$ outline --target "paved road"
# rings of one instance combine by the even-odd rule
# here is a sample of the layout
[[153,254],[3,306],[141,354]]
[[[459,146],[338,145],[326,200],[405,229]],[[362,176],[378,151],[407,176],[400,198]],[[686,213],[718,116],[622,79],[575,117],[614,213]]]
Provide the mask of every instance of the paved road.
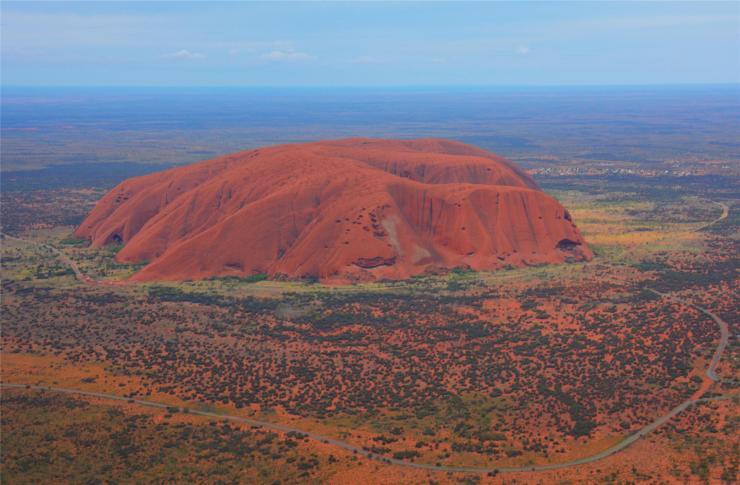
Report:
[[[311,439],[332,445],[368,458],[394,465],[437,472],[496,473],[533,472],[561,469],[595,462],[621,451],[667,422],[671,419],[691,406],[698,403],[738,397],[739,394],[709,398],[703,398],[710,385],[704,385],[694,395],[644,427],[612,446],[596,454],[561,463],[512,467],[471,467],[439,466],[384,457],[372,453],[343,441],[278,423],[256,420],[239,416],[219,414],[203,411],[188,409],[188,413],[202,416],[257,426],[284,432],[298,432]],[[684,299],[649,289],[653,293],[695,308],[713,320],[719,327],[721,336],[705,375],[712,381],[719,381],[716,370],[729,339],[729,325],[715,314]],[[20,384],[0,383],[1,388],[29,388],[127,402],[147,407],[165,409],[168,405],[151,401],[127,398],[110,394],[64,388]],[[38,245],[46,248],[56,254],[72,268],[77,278],[88,284],[96,284],[96,281],[82,274],[75,263],[54,247],[6,235],[4,237]],[[721,203],[724,209],[723,213],[719,218],[697,229],[701,230],[727,217],[730,208]]]
[[[692,405],[697,403],[736,398],[739,395],[728,395],[709,398],[689,399],[619,443],[597,454],[562,463],[516,467],[488,467],[440,466],[383,457],[340,440],[278,423],[269,422],[238,416],[208,412],[188,408],[187,413],[222,420],[226,420],[254,426],[258,426],[282,432],[293,432],[300,433],[313,440],[332,445],[364,457],[388,464],[409,468],[440,472],[491,473],[535,472],[560,469],[594,462],[607,457],[627,447],[645,435],[649,433]],[[128,398],[111,394],[57,387],[9,383],[0,383],[2,389],[29,389],[62,393],[125,402],[151,408],[166,409],[174,406],[152,401]]]
[[[340,440],[281,424],[251,419],[239,416],[220,414],[190,409],[187,411],[191,414],[248,424],[284,432],[295,432],[303,434],[311,439],[332,445],[368,458],[399,466],[438,472],[488,473],[492,472],[505,473],[555,470],[595,462],[621,451],[667,422],[674,417],[696,403],[733,398],[739,395],[733,395],[710,398],[702,398],[710,386],[704,385],[691,397],[618,443],[596,454],[561,463],[512,467],[470,467],[440,466],[388,458],[373,454],[361,448]],[[653,293],[696,308],[716,322],[720,329],[721,337],[705,375],[713,381],[717,381],[718,377],[715,372],[729,339],[729,329],[726,322],[713,313],[684,299],[649,289]],[[1,383],[2,388],[27,388],[51,391],[126,402],[154,408],[167,408],[168,405],[151,401],[127,398],[110,394],[65,388],[18,384]]]
[[660,292],[656,290],[647,288],[649,291],[660,296],[668,298],[688,306],[695,308],[709,317],[717,324],[720,330],[720,341],[714,353],[706,372],[706,376],[713,381],[717,382],[721,379],[716,375],[716,369],[729,340],[729,328],[726,322],[721,319],[715,314],[708,310],[698,306],[685,299]]

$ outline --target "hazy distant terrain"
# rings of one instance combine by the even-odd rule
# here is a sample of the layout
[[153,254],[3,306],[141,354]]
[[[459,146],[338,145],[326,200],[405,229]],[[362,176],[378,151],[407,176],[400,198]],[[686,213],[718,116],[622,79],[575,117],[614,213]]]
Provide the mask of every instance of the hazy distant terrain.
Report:
[[500,485],[523,484],[737,484],[740,468],[740,313],[740,9],[737,2],[676,1],[646,2],[500,1],[478,2],[289,2],[97,1],[0,0],[0,471],[1,483],[162,483]]
[[[112,480],[274,483],[356,483],[360,480],[388,483],[500,483],[511,478],[540,483],[664,481],[734,483],[737,471],[738,344],[721,336],[737,318],[739,150],[736,132],[740,110],[738,87],[657,88],[376,90],[90,89],[7,90],[3,93],[0,275],[3,281],[3,385],[3,426],[0,470],[8,482]],[[352,136],[447,137],[480,146],[512,159],[531,172],[539,185],[567,208],[595,256],[590,262],[473,272],[464,268],[397,281],[328,286],[309,279],[272,278],[265,274],[143,284],[126,281],[143,266],[119,261],[120,244],[95,247],[72,233],[102,196],[123,179],[260,145]],[[55,394],[29,385],[61,387]],[[665,424],[638,440],[655,422]]]
[[166,165],[192,162],[222,154],[269,144],[359,136],[384,137],[446,137],[474,144],[515,160],[526,168],[544,168],[557,165],[680,168],[713,161],[715,167],[738,165],[740,144],[734,131],[740,121],[740,86],[721,85],[680,87],[461,88],[243,88],[198,89],[193,88],[4,88],[2,103],[2,170],[36,169],[48,165],[123,162]]

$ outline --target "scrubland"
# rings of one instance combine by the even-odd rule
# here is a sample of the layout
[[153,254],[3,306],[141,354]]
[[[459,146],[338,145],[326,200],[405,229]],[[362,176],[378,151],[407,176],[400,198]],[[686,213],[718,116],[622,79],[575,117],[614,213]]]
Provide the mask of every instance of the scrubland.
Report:
[[[218,278],[196,282],[127,284],[125,280],[137,268],[115,262],[115,246],[96,251],[70,236],[73,222],[90,208],[92,192],[66,192],[57,196],[75,200],[64,218],[29,196],[12,196],[27,211],[3,230],[31,242],[5,239],[2,246],[3,316],[2,351],[3,382],[84,389],[285,424],[347,441],[378,456],[446,466],[506,467],[565,462],[605,450],[695,393],[705,381],[704,372],[720,336],[715,323],[696,308],[649,293],[650,288],[680,296],[737,325],[737,209],[732,190],[721,184],[675,189],[669,183],[604,181],[600,185],[566,177],[540,182],[567,207],[597,257],[588,263],[529,267],[486,273],[459,270],[397,282],[328,286],[306,281]],[[413,470],[360,457],[323,443],[178,412],[146,411],[134,405],[28,390],[3,390],[2,471],[9,483],[80,479],[305,482],[451,483],[677,482],[733,483],[737,477],[737,400],[699,403],[627,449],[595,463],[549,472],[484,475]],[[717,371],[722,381],[711,386],[709,396],[726,396],[738,392],[738,347],[732,339]],[[34,243],[51,244],[96,282],[83,284],[57,255]]]

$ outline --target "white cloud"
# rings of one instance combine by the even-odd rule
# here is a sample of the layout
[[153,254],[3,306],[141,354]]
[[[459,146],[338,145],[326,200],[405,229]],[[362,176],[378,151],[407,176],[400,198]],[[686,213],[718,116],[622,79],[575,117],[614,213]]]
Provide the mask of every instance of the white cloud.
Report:
[[203,54],[195,52],[192,52],[186,49],[181,49],[181,50],[162,56],[168,59],[181,60],[193,60],[204,59],[206,56]]
[[531,51],[531,50],[528,46],[522,45],[521,45],[517,47],[516,51],[518,54],[525,55],[529,54]]
[[269,52],[262,55],[261,58],[265,60],[271,61],[284,62],[301,61],[305,61],[314,59],[314,57],[306,53],[301,52],[290,49],[285,49],[283,50],[273,50]]
[[228,54],[233,56],[245,54],[254,54],[265,50],[290,51],[294,51],[293,42],[286,40],[277,40],[273,41],[229,41],[225,42],[221,41],[215,41],[209,45],[215,48],[224,48],[227,50]]

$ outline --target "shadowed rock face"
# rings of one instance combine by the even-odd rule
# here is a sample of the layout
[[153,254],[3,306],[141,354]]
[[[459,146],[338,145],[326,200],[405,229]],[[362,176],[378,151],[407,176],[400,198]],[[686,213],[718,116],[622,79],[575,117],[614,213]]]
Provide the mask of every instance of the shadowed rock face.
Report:
[[104,196],[75,233],[79,237],[89,238],[95,247],[121,242],[126,244],[116,257],[121,262],[150,261],[132,280],[163,280],[198,279],[219,275],[281,274],[293,277],[314,277],[333,282],[403,278],[442,268],[468,267],[476,270],[590,259],[592,255],[568,213],[556,200],[542,192],[531,178],[511,162],[476,147],[441,139],[399,140],[351,139],[279,146],[246,151],[125,181]]

